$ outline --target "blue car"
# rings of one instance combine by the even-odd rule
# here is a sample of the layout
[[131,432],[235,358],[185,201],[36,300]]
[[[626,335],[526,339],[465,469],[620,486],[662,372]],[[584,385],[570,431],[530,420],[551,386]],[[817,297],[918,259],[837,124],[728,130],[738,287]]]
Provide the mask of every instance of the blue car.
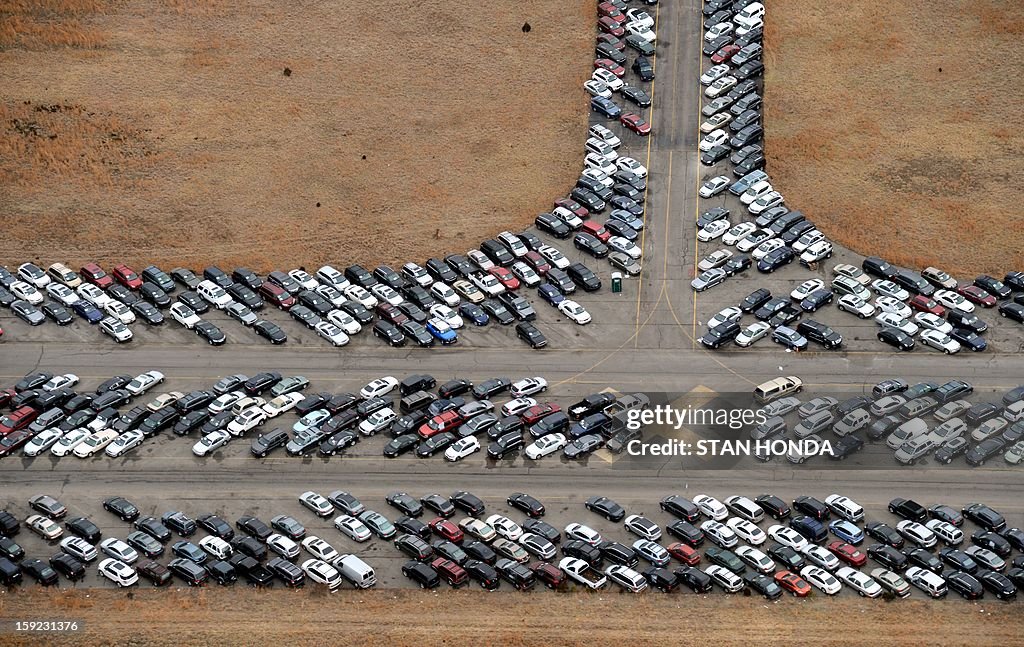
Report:
[[310,429],[318,427],[322,424],[332,415],[328,409],[319,409],[311,412],[294,423],[292,428],[294,432],[299,433],[304,432]]
[[980,352],[986,350],[987,346],[987,342],[982,337],[972,330],[964,328],[954,328],[950,335],[953,339],[957,341],[963,346],[974,352]]
[[447,323],[435,318],[429,320],[426,325],[426,330],[444,345],[453,344],[457,342],[457,334]]
[[555,286],[549,283],[544,283],[538,287],[538,293],[541,298],[542,299],[553,307],[557,307],[565,298],[564,294]]
[[597,96],[592,98],[591,103],[591,109],[608,118],[613,119],[619,118],[622,114],[622,110],[619,106],[609,99],[604,97]]
[[463,303],[459,309],[461,315],[477,326],[486,326],[489,322],[489,317],[485,311],[478,305],[471,303]]
[[71,306],[75,313],[85,319],[91,324],[97,324],[104,318],[104,314],[91,304],[83,300],[80,300]]
[[863,530],[854,524],[846,520],[836,520],[829,523],[829,530],[837,537],[853,545],[858,545],[862,543],[864,539],[864,534]]
[[630,212],[626,210],[621,210],[617,209],[612,211],[608,218],[621,221],[638,232],[644,228],[644,224],[643,220]]

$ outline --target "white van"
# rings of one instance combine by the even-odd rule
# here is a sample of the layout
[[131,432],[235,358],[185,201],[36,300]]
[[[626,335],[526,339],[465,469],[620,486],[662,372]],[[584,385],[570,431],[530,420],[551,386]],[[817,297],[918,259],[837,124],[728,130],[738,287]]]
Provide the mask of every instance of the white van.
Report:
[[914,418],[902,424],[893,431],[889,436],[886,442],[887,446],[894,450],[897,449],[905,443],[927,433],[928,429],[927,423],[921,418]]
[[233,303],[233,299],[223,288],[209,280],[204,280],[198,285],[197,290],[198,294],[205,300],[218,309],[224,309]]
[[762,404],[769,402],[778,398],[801,392],[803,384],[801,379],[795,376],[788,376],[773,379],[759,385],[754,390],[754,396],[757,401]]
[[1004,418],[1010,422],[1016,422],[1024,420],[1024,400],[1021,400],[1006,406],[1002,414]]
[[756,524],[761,522],[764,518],[764,510],[758,505],[745,496],[729,496],[724,502],[728,509],[737,516]]
[[750,28],[754,26],[754,24],[762,21],[765,14],[765,8],[763,4],[759,2],[749,4],[745,7],[734,16],[733,21],[738,25]]
[[347,580],[357,588],[365,589],[373,587],[376,583],[375,571],[365,562],[356,556],[349,554],[344,554],[335,559],[333,564],[339,571],[343,578]]

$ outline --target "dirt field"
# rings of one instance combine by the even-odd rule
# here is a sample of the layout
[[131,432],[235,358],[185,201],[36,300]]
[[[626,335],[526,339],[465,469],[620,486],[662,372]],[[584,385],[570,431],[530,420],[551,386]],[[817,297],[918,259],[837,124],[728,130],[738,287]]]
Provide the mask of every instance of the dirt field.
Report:
[[259,269],[414,260],[464,250],[505,228],[522,228],[570,186],[581,161],[587,111],[581,84],[591,68],[595,3],[524,0],[516,4],[404,0],[367,5],[339,2],[239,0],[0,0],[0,212],[5,227],[0,263],[11,264],[38,257],[46,261],[123,260],[164,265],[247,264]]
[[1001,0],[938,0],[930,2],[859,0],[827,4],[811,0],[789,0],[771,5],[766,26],[766,117],[768,169],[790,205],[810,215],[826,233],[861,253],[880,255],[898,263],[921,267],[931,264],[971,276],[984,271],[1001,276],[1009,269],[1024,269],[1024,244],[1019,195],[1024,167],[1024,134],[1019,125],[1024,96],[1024,56],[1018,43],[1024,34],[1024,3]]
[[[48,619],[83,619],[85,629],[71,640],[55,639],[50,643],[106,645],[255,644],[320,645],[328,644],[437,645],[491,644],[495,645],[694,644],[745,645],[791,643],[797,631],[800,644],[849,646],[854,635],[856,644],[909,645],[940,642],[944,645],[1012,645],[1020,642],[1020,610],[1017,604],[913,601],[882,602],[855,598],[767,601],[754,597],[645,594],[637,596],[607,591],[600,594],[535,594],[377,590],[359,593],[344,591],[329,596],[321,591],[257,591],[238,586],[232,590],[214,588],[174,592],[142,589],[131,594],[108,590],[47,592],[35,588],[0,595],[0,617],[10,620],[41,617],[39,610],[46,607]],[[36,637],[0,634],[0,645],[47,645]]]

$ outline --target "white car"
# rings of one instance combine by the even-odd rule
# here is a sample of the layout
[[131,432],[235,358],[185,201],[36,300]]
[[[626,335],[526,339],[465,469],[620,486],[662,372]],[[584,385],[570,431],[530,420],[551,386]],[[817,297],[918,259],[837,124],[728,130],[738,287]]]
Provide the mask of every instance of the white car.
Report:
[[83,299],[91,303],[97,308],[102,310],[109,303],[114,299],[93,284],[84,283],[76,289],[77,294]]
[[339,308],[346,300],[344,294],[338,289],[329,285],[320,285],[315,290],[316,293],[330,303],[335,308]]
[[267,412],[263,410],[262,404],[259,406],[251,407],[236,415],[232,421],[228,423],[227,432],[233,436],[243,436],[247,431],[251,431],[262,424],[267,421]]
[[600,533],[585,525],[578,523],[570,523],[565,528],[565,538],[568,540],[580,540],[592,546],[598,546],[604,541]]
[[778,238],[771,238],[763,242],[750,252],[752,258],[759,261],[775,250],[785,246],[785,242]]
[[559,303],[557,307],[560,312],[575,323],[580,325],[584,325],[591,322],[592,318],[589,312],[575,301],[567,299]]
[[838,557],[824,547],[810,543],[800,551],[811,563],[827,570],[831,571],[839,567],[840,563]]
[[99,575],[111,581],[120,588],[138,584],[138,575],[134,568],[123,562],[117,559],[109,558],[100,562],[98,569]]
[[703,122],[701,124],[699,129],[701,133],[709,133],[717,129],[726,127],[735,117],[730,113],[732,112],[724,111],[713,115]]
[[350,285],[343,290],[346,297],[361,304],[366,308],[371,310],[377,306],[379,302],[377,298],[359,285]]
[[881,586],[871,577],[863,573],[848,566],[844,566],[835,572],[836,577],[864,597],[875,598],[879,597],[883,591]]
[[192,450],[193,454],[197,456],[203,457],[211,454],[228,443],[232,437],[229,432],[221,429],[212,431],[203,436],[193,445]]
[[626,530],[642,538],[651,542],[656,542],[661,538],[662,532],[659,526],[649,519],[641,515],[634,514],[626,517],[623,522]]
[[71,388],[79,382],[79,379],[77,375],[68,372],[67,374],[57,375],[50,379],[40,387],[42,391],[48,392],[63,388]]
[[771,326],[766,322],[758,321],[749,325],[740,332],[735,339],[736,345],[742,347],[748,347],[757,341],[763,338],[771,331]]
[[717,176],[706,181],[700,188],[698,193],[701,198],[711,198],[723,192],[732,182],[727,176]]
[[404,298],[391,287],[382,283],[378,283],[370,288],[370,292],[381,302],[385,302],[397,306],[404,302]]
[[960,294],[951,290],[939,289],[933,294],[933,298],[939,303],[949,309],[956,309],[966,313],[971,313],[975,311],[975,305]]
[[329,590],[333,591],[340,587],[343,581],[341,575],[335,567],[320,559],[309,559],[301,563],[301,569],[311,581],[327,586]]
[[714,221],[706,226],[697,233],[697,239],[701,242],[709,242],[723,235],[729,228],[729,222],[723,219]]
[[349,515],[340,515],[334,519],[334,526],[341,532],[355,541],[362,543],[371,539],[372,534],[368,528],[358,519]]
[[646,178],[648,174],[648,169],[632,157],[619,157],[615,162],[618,169],[628,171],[641,178]]
[[452,463],[467,457],[480,450],[481,446],[479,440],[473,436],[466,436],[455,441],[445,449],[444,458]]
[[612,161],[602,155],[590,152],[592,153],[587,153],[584,159],[584,168],[595,169],[606,175],[612,175],[615,171],[615,167]]
[[559,269],[565,269],[571,264],[570,260],[558,249],[550,245],[542,244],[537,250],[545,259],[555,267]]
[[298,496],[300,503],[319,517],[327,517],[332,515],[335,511],[334,507],[327,498],[313,491],[306,491]]
[[560,433],[555,433],[543,436],[526,447],[525,452],[526,457],[532,460],[537,460],[560,450],[567,445],[567,441],[564,435]]
[[612,250],[624,253],[632,259],[637,260],[642,257],[642,251],[640,247],[633,242],[626,238],[621,236],[611,236],[607,243]]
[[722,63],[713,66],[707,69],[700,77],[700,83],[705,86],[709,85],[718,79],[726,75],[730,72],[731,68],[728,64]]
[[626,35],[631,35],[640,37],[649,43],[654,43],[657,39],[656,34],[650,27],[643,23],[635,22],[629,22],[624,25]]
[[838,580],[825,570],[817,566],[809,565],[800,570],[800,576],[811,585],[828,595],[835,595],[840,592],[842,585]]
[[320,321],[315,325],[315,329],[318,335],[330,343],[333,347],[340,347],[349,343],[349,339],[348,335],[332,323],[325,321]]
[[301,541],[302,548],[318,559],[328,562],[332,562],[339,557],[339,553],[329,542],[311,534]]
[[653,28],[655,24],[655,19],[648,14],[647,12],[640,9],[633,8],[625,10],[626,17],[630,22],[644,25]]
[[270,535],[266,540],[267,547],[275,553],[286,559],[293,559],[299,555],[299,546],[295,542],[281,534],[276,533]]
[[[713,329],[727,322],[738,322],[742,316],[742,312],[739,307],[732,306],[724,309],[713,316],[708,322],[708,328]],[[708,515],[717,520],[719,518],[708,513]],[[718,502],[710,497],[706,497],[713,501]]]
[[798,253],[802,253],[805,251],[812,245],[825,240],[825,234],[817,229],[813,229],[801,235],[797,240],[792,243],[793,250]]
[[583,82],[583,89],[592,96],[600,96],[610,100],[611,97],[611,89],[603,81],[599,81],[596,79],[589,79]]
[[333,309],[327,315],[327,320],[342,330],[346,334],[351,336],[359,333],[362,327],[360,323],[354,319],[351,315],[346,312],[339,309]]
[[758,198],[748,205],[748,210],[752,215],[757,215],[768,209],[782,205],[784,201],[782,194],[776,191],[772,191]]
[[964,533],[957,527],[945,521],[937,519],[933,519],[926,522],[925,527],[946,544],[950,546],[956,546],[962,544],[964,540]]
[[727,520],[726,525],[740,538],[756,546],[763,544],[767,539],[766,533],[755,524],[747,520],[737,517],[732,517]]
[[69,536],[61,540],[60,545],[61,550],[81,561],[88,562],[94,561],[98,556],[97,549],[91,544],[82,538],[75,536]]
[[801,553],[808,544],[807,540],[799,533],[795,530],[778,524],[769,527],[766,534],[775,541]]
[[100,551],[115,559],[119,560],[127,564],[134,564],[140,556],[136,550],[120,539],[111,537],[100,542],[99,547]]
[[513,383],[510,388],[510,392],[513,396],[518,397],[527,396],[546,391],[548,385],[546,380],[541,377],[528,377]]
[[46,291],[50,297],[62,304],[69,307],[81,300],[79,296],[69,287],[59,283],[51,283],[46,286]]
[[42,515],[32,515],[27,518],[25,522],[26,526],[33,532],[45,539],[50,540],[54,540],[60,538],[63,534],[63,530],[59,525],[49,518]]
[[126,325],[136,321],[136,315],[125,304],[117,300],[112,300],[104,309],[108,315],[117,319]]
[[450,307],[454,307],[458,306],[460,300],[456,292],[449,286],[441,281],[437,281],[430,287],[430,294],[441,301],[446,305]]
[[288,272],[288,275],[296,281],[304,290],[314,290],[320,283],[312,276],[302,269],[293,269]]
[[754,229],[741,239],[736,242],[736,247],[738,251],[745,253],[750,252],[769,240],[775,238],[775,233],[768,229]]
[[910,319],[913,313],[908,305],[894,298],[882,296],[875,299],[875,305],[884,313],[891,313],[896,315],[902,319]]
[[706,568],[704,572],[710,577],[712,581],[720,586],[727,593],[737,593],[744,588],[743,578],[722,566],[716,565],[711,565]]
[[733,251],[726,249],[719,249],[705,256],[698,264],[699,271],[705,271],[721,267],[727,263],[734,255]]
[[305,398],[301,393],[288,393],[276,397],[262,406],[263,411],[267,414],[268,418],[274,418],[292,409]]
[[142,431],[136,429],[127,431],[118,436],[116,439],[106,446],[105,453],[108,457],[116,458],[125,454],[141,445],[145,438]]
[[172,406],[180,399],[184,397],[184,393],[177,391],[171,391],[157,396],[146,405],[148,410],[155,413],[161,410]]
[[924,329],[937,331],[944,334],[948,334],[952,332],[953,326],[948,322],[942,318],[930,312],[918,312],[914,317],[915,322]]
[[155,385],[162,383],[165,379],[164,374],[154,370],[145,372],[137,376],[125,386],[125,390],[130,394],[134,396],[143,394]]
[[102,429],[91,434],[81,442],[74,446],[73,453],[77,458],[87,458],[101,451],[118,436],[117,430],[109,429]]
[[588,132],[590,136],[600,139],[614,148],[621,146],[621,141],[612,131],[602,124],[595,124],[590,127]]
[[48,449],[62,437],[62,433],[58,427],[43,430],[35,436],[24,446],[23,451],[24,455],[32,457],[37,456]]
[[713,497],[703,494],[699,494],[693,497],[692,501],[697,506],[701,513],[715,521],[720,521],[728,517],[728,510],[725,505]]
[[360,391],[360,395],[363,399],[368,400],[377,397],[381,397],[390,394],[398,385],[398,380],[392,376],[386,376],[374,380],[366,384]]
[[734,31],[735,27],[731,22],[722,22],[711,26],[704,34],[704,40],[707,42],[711,42],[723,36],[729,35]]
[[33,305],[38,305],[42,303],[44,299],[43,295],[39,291],[36,287],[23,281],[16,281],[9,286],[9,291],[18,298],[28,302]]
[[833,273],[837,276],[843,276],[854,280],[865,286],[869,285],[871,281],[870,277],[866,274],[860,268],[850,264],[841,263],[835,265],[833,268]]
[[[326,265],[319,268],[316,273],[319,280],[323,285],[327,285],[341,291],[351,283],[345,278],[344,274],[332,266]],[[416,265],[410,263],[406,265]]]
[[874,280],[871,284],[872,289],[880,296],[887,296],[901,301],[905,301],[911,297],[908,291],[892,281],[879,278]]
[[501,406],[500,411],[503,417],[517,416],[529,408],[538,404],[534,398],[528,397],[520,397],[512,400]]
[[212,401],[208,407],[208,410],[213,416],[223,411],[232,409],[233,405],[245,398],[245,394],[241,390],[222,394]]
[[173,319],[188,329],[192,329],[203,320],[189,307],[182,303],[175,303],[170,306],[170,314]]
[[737,545],[738,539],[735,533],[726,525],[714,520],[707,520],[701,524],[700,528],[705,534],[710,541],[723,548],[730,548]]
[[367,436],[371,436],[390,427],[397,417],[396,412],[389,407],[385,407],[370,415],[357,426],[360,433]]
[[610,71],[603,69],[595,69],[592,74],[592,78],[601,81],[610,88],[613,92],[621,90],[624,84],[623,80]]
[[901,520],[896,527],[897,531],[910,542],[921,548],[931,548],[935,546],[938,540],[934,533],[923,524],[910,520]]
[[805,281],[795,288],[790,295],[794,301],[801,301],[815,291],[824,288],[824,281],[817,278],[813,278]]
[[923,330],[918,338],[923,345],[928,346],[941,351],[946,354],[955,354],[961,350],[961,346],[959,342],[953,339],[948,335],[936,330]]
[[846,294],[839,298],[837,302],[837,306],[839,310],[853,314],[863,319],[873,316],[876,312],[875,306],[854,295]]
[[761,180],[748,187],[745,192],[740,195],[740,202],[745,205],[750,205],[758,199],[773,192],[773,187],[768,180]]
[[700,151],[705,152],[710,150],[713,148],[726,144],[729,138],[727,131],[723,129],[718,129],[704,136],[699,143],[698,147]]
[[100,331],[113,338],[118,343],[130,342],[133,337],[133,333],[124,323],[112,317],[106,317],[100,321]]
[[820,240],[808,246],[800,256],[800,262],[806,265],[824,260],[830,258],[833,253],[833,247],[832,243],[826,240]]
[[522,528],[512,520],[502,515],[494,514],[488,517],[485,521],[486,524],[492,527],[499,536],[514,542],[519,540],[523,533]]
[[709,98],[715,98],[725,93],[730,90],[738,84],[738,79],[731,75],[727,75],[718,79],[705,88],[704,95]]
[[453,329],[461,329],[464,325],[464,321],[460,315],[451,308],[445,305],[437,304],[428,309],[431,316],[440,319],[449,325]]
[[469,535],[485,543],[489,543],[497,538],[497,534],[493,527],[481,520],[469,517],[465,517],[458,522],[459,528]]
[[[723,236],[722,242],[726,245],[730,246],[735,245],[747,237],[757,229],[756,223],[745,221],[732,226]],[[715,221],[718,222],[728,222],[726,221]]]
[[72,452],[75,447],[89,437],[89,433],[86,429],[78,428],[65,432],[50,448],[50,453],[55,456],[62,457]]
[[917,334],[920,330],[919,326],[908,319],[896,313],[883,311],[878,314],[875,318],[876,323],[882,327],[890,327],[898,329],[908,335],[913,336]]

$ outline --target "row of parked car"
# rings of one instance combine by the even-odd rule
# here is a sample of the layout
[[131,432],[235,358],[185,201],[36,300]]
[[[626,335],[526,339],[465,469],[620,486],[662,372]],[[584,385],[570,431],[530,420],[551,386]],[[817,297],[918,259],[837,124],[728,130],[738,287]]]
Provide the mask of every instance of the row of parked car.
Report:
[[[998,402],[972,402],[967,399],[975,391],[969,382],[957,379],[944,383],[922,382],[911,385],[900,379],[888,379],[876,385],[871,396],[860,395],[841,400],[831,396],[816,397],[805,402],[792,395],[775,400],[764,407],[766,420],[751,431],[753,440],[792,439],[823,441],[822,435],[829,431],[835,438],[832,459],[846,459],[863,448],[866,443],[885,443],[893,452],[894,460],[901,465],[911,465],[928,460],[941,464],[950,464],[961,459],[969,466],[979,467],[1001,456],[1008,465],[1020,465],[1024,459],[1024,384],[1007,391]],[[791,463],[803,463],[811,458],[795,451],[786,456]],[[797,422],[792,428],[786,416]],[[760,460],[770,460],[770,455],[763,455]]]
[[[489,512],[482,498],[466,491],[417,497],[398,490],[387,495],[385,501],[399,516],[393,521],[344,490],[325,495],[310,490],[298,495],[299,503],[318,520],[328,521],[349,542],[388,541],[407,558],[400,572],[422,589],[475,583],[491,591],[504,581],[519,591],[536,587],[602,589],[612,584],[632,593],[652,588],[668,593],[684,587],[698,593],[751,591],[772,600],[783,596],[836,595],[845,587],[864,597],[909,597],[914,586],[930,598],[942,598],[951,590],[967,599],[980,599],[988,592],[1001,601],[1013,600],[1024,579],[1024,552],[1024,532],[985,503],[968,503],[960,508],[940,503],[929,506],[898,496],[887,504],[895,523],[867,519],[865,509],[852,498],[834,493],[821,500],[804,494],[789,502],[772,494],[727,497],[666,495],[657,504],[669,520],[663,526],[644,513],[629,513],[610,497],[595,495],[583,501],[584,510],[623,527],[629,539],[623,544],[594,528],[590,520],[570,522],[560,529],[545,520],[547,506],[528,493],[514,492],[505,499],[506,507],[526,515],[519,523],[503,512]],[[25,559],[25,552],[14,539],[22,525],[12,513],[0,511],[0,578],[9,585],[19,582],[23,571],[44,585],[58,583],[57,571],[73,582],[85,575],[85,565],[100,559],[98,573],[120,586],[133,586],[142,574],[156,586],[169,583],[174,575],[193,587],[213,581],[226,585],[243,578],[254,586],[271,586],[275,579],[294,587],[310,581],[336,590],[344,581],[359,589],[373,586],[378,579],[372,567],[354,554],[341,552],[326,538],[310,534],[304,523],[292,515],[276,515],[267,523],[252,515],[239,516],[234,527],[216,514],[203,514],[193,519],[179,510],[143,517],[138,507],[123,496],[105,499],[102,508],[132,526],[127,539],[103,538],[99,527],[87,517],[69,517],[66,505],[44,493],[28,500],[32,515],[24,522],[31,531],[61,548],[48,565],[40,559]],[[157,563],[169,545],[173,558],[167,566]],[[978,527],[968,539],[966,521]],[[879,565],[867,572],[869,559]]]
[[[410,375],[400,381],[391,375],[372,380],[357,393],[309,392],[310,381],[302,375],[283,376],[276,372],[225,376],[208,388],[184,392],[172,391],[153,396],[148,393],[166,380],[162,373],[153,369],[137,376],[115,375],[90,392],[77,392],[78,376],[40,372],[27,375],[12,388],[0,390],[0,406],[11,410],[0,419],[0,457],[14,454],[89,457],[102,453],[111,458],[123,457],[165,430],[180,436],[198,435],[191,451],[197,456],[209,456],[248,434],[251,454],[260,459],[280,449],[294,456],[342,454],[364,438],[380,434],[391,437],[381,451],[389,459],[411,452],[422,459],[439,454],[454,462],[484,450],[493,461],[522,454],[535,461],[557,452],[569,459],[581,458],[606,445],[617,452],[635,435],[624,427],[626,411],[649,406],[643,393],[619,397],[609,393],[594,393],[567,407],[538,399],[549,387],[544,377],[528,377],[515,382],[499,376],[476,384],[462,378],[438,385],[433,375]],[[296,421],[266,429],[290,411],[295,413]]]

